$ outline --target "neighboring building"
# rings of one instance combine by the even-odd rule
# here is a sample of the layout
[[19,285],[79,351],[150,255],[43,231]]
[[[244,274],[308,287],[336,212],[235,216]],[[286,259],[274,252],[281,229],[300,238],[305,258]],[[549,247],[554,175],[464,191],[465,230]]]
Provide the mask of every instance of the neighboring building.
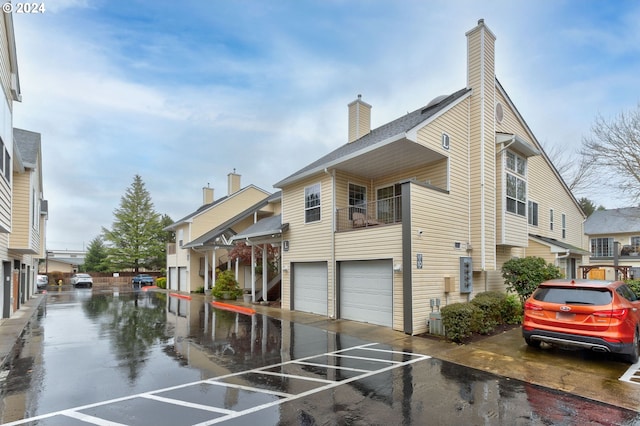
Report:
[[47,213],[47,203],[43,196],[41,148],[39,134],[13,128],[13,104],[21,101],[21,94],[12,14],[4,13],[0,19],[0,78],[4,99],[0,107],[1,122],[0,131],[0,260],[2,264],[0,271],[0,279],[2,283],[0,290],[0,316],[4,318],[10,317],[36,290],[36,276],[39,259],[44,257]]
[[[276,202],[269,202],[271,194],[253,185],[241,188],[240,183],[241,176],[235,173],[228,173],[228,195],[214,201],[214,188],[203,188],[203,205],[195,211],[170,225],[165,230],[175,232],[175,242],[167,245],[167,265],[168,289],[189,292],[194,291],[201,287],[208,289],[212,287],[215,269],[229,269],[233,267],[228,256],[228,251],[233,245],[229,239],[265,216],[270,216],[279,212],[279,197]],[[244,280],[244,271],[236,267],[236,276],[242,286]]]
[[48,250],[47,253],[45,262],[41,262],[40,267],[40,273],[46,273],[58,272],[67,273],[76,273],[79,271],[79,267],[85,263],[86,251],[82,250]]
[[624,208],[605,210],[596,210],[585,222],[584,226],[590,252],[589,265],[584,268],[590,277],[598,279],[616,279],[615,266],[619,266],[618,278],[624,278],[625,274],[636,279],[640,279],[640,207],[628,207]]
[[505,289],[500,266],[512,257],[539,256],[561,267],[567,276],[575,276],[586,252],[583,247],[583,212],[493,72],[495,37],[482,20],[468,34],[467,87],[450,94],[436,97],[428,105],[370,131],[371,107],[359,97],[349,105],[349,142],[274,185],[282,190],[282,222],[289,225],[282,235],[282,307],[338,318],[374,323],[412,334],[425,333],[430,313],[439,306],[469,300],[479,292]]
[[13,300],[14,311],[37,291],[36,278],[40,259],[45,259],[47,204],[43,197],[43,187],[41,137],[39,133],[18,129],[13,129],[14,143],[14,149],[12,181],[12,207],[11,211],[12,227],[9,234],[8,249],[9,255],[13,260],[14,277]]

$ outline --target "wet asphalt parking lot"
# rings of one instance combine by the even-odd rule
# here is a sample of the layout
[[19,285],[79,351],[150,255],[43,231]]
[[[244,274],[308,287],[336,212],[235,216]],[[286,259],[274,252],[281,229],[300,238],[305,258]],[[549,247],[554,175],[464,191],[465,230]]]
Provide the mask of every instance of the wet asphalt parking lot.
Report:
[[378,342],[370,335],[367,339],[261,314],[245,315],[212,307],[210,300],[199,296],[191,300],[159,292],[117,293],[80,289],[49,293],[30,324],[15,357],[0,375],[0,421],[4,424],[71,425],[101,424],[150,425],[204,425],[208,424],[271,425],[506,424],[639,424],[640,413],[437,359],[434,355]]

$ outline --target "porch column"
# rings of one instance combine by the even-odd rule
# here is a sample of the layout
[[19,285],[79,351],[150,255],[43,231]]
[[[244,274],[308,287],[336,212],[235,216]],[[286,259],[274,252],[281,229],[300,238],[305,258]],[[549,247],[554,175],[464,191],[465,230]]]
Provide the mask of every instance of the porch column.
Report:
[[268,276],[267,263],[267,243],[263,244],[262,253],[262,276],[263,280],[262,286],[263,300],[266,302],[268,298],[267,295]]
[[209,288],[209,277],[208,272],[209,266],[208,257],[208,253],[209,252],[205,251],[204,256],[204,261],[205,259],[204,266],[204,288],[207,289]]
[[[212,280],[214,284],[215,282],[215,278],[216,278],[215,274],[217,262],[216,264],[216,257],[217,249],[215,246],[212,252],[212,257],[211,261],[212,267]],[[208,288],[212,288],[214,286],[212,285]]]
[[239,273],[239,266],[240,260],[238,257],[235,261],[235,277],[236,281],[238,281]]
[[255,255],[255,246],[251,244],[251,284],[252,302],[255,302],[255,268],[256,264]]

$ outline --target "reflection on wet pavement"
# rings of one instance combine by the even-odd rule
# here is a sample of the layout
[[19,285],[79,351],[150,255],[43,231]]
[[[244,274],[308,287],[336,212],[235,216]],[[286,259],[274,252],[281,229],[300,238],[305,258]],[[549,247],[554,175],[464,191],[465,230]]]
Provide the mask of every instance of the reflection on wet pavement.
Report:
[[39,425],[117,422],[121,424],[185,425],[214,423],[275,425],[306,424],[585,424],[596,418],[599,424],[631,425],[640,420],[639,414],[434,359],[404,348],[363,340],[344,333],[335,333],[315,327],[256,314],[252,316],[214,309],[204,296],[186,300],[158,292],[119,294],[92,292],[87,290],[51,295],[40,316],[32,322],[25,339],[23,350],[13,363],[5,381],[0,380],[2,398],[0,422],[35,423]]

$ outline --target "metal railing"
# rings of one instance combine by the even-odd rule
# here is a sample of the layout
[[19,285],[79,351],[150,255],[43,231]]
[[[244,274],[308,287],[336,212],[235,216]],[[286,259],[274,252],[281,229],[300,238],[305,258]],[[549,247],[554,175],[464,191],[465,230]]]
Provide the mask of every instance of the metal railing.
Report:
[[391,224],[402,223],[402,215],[401,204],[402,195],[388,198],[336,210],[336,223],[338,232],[361,229]]

